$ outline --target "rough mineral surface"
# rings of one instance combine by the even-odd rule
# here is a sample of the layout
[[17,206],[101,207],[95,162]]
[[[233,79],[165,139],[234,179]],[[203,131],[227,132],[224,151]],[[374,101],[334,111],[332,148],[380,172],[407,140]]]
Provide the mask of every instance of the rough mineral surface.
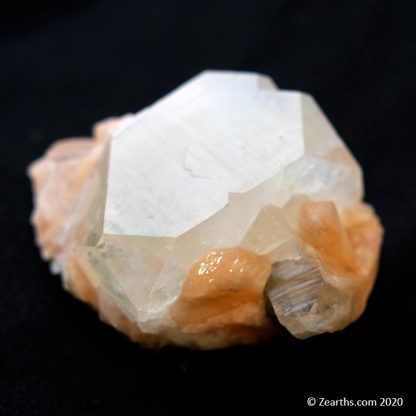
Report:
[[304,93],[279,90],[269,78],[258,74],[208,71],[197,76],[151,106],[136,114],[103,121],[94,127],[93,139],[69,139],[56,142],[40,160],[34,162],[29,169],[35,195],[35,208],[32,219],[43,258],[52,261],[52,271],[62,273],[65,288],[98,311],[102,319],[137,341],[149,346],[175,344],[209,349],[263,340],[280,328],[278,322],[299,338],[341,329],[362,315],[375,278],[383,229],[371,207],[362,202],[363,190],[361,169],[313,99]]

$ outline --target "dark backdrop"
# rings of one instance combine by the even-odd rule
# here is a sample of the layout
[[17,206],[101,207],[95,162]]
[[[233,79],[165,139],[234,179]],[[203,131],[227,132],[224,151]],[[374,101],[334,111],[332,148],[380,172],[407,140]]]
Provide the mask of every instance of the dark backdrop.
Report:
[[[209,1],[89,1],[15,3],[9,11],[2,8],[0,20],[0,240],[1,244],[0,291],[0,415],[33,415],[171,414],[179,410],[188,411],[233,409],[233,415],[250,406],[269,407],[268,414],[278,414],[281,407],[306,407],[306,397],[365,399],[402,396],[409,406],[415,399],[406,378],[413,379],[415,345],[409,334],[415,327],[415,224],[416,194],[415,155],[415,39],[416,3],[412,1]],[[256,70],[271,75],[282,88],[304,90],[314,95],[365,169],[368,201],[374,204],[386,228],[379,278],[364,317],[344,331],[299,342],[286,335],[259,346],[241,347],[212,352],[198,352],[181,349],[147,351],[100,322],[93,311],[63,291],[58,278],[49,274],[48,266],[40,260],[28,219],[31,209],[31,192],[24,168],[57,138],[88,134],[92,123],[105,117],[138,110],[204,68]]]

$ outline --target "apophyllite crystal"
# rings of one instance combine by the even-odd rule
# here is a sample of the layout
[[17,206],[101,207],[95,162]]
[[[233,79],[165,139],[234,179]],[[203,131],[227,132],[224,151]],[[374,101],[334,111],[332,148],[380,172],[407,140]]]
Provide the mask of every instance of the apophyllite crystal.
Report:
[[209,349],[263,340],[284,325],[298,339],[341,329],[359,317],[364,309],[375,278],[383,229],[371,207],[362,202],[363,190],[361,169],[313,99],[303,93],[279,90],[268,77],[251,73],[207,71],[202,73],[151,106],[136,114],[103,121],[94,127],[93,139],[72,139],[56,142],[44,156],[29,167],[35,193],[35,208],[32,219],[43,257],[52,261],[52,270],[62,273],[65,289],[97,309],[102,319],[137,341],[151,346],[175,344]]

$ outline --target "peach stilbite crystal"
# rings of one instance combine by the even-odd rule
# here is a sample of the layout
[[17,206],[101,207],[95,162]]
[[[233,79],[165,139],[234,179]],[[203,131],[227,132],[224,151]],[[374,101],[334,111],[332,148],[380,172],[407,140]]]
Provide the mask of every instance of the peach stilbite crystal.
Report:
[[105,120],[95,125],[92,139],[71,139],[59,141],[28,168],[33,185],[35,207],[32,220],[43,258],[52,261],[52,270],[61,273],[65,288],[98,311],[101,318],[134,340],[148,346],[173,344],[209,349],[262,341],[278,330],[277,320],[298,338],[341,329],[362,315],[375,278],[383,230],[374,211],[362,201],[363,193],[361,169],[313,99],[303,93],[278,90],[270,78],[258,74],[221,71],[205,71],[138,114]]
[[268,258],[240,248],[217,250],[208,251],[203,257],[193,264],[183,285],[181,294],[171,309],[171,315],[183,332],[188,333],[200,333],[232,326],[237,337],[241,331],[244,337],[253,332],[257,338],[262,331],[266,334],[272,331],[273,327],[266,314],[265,301],[263,294],[265,284],[271,273],[271,264]]

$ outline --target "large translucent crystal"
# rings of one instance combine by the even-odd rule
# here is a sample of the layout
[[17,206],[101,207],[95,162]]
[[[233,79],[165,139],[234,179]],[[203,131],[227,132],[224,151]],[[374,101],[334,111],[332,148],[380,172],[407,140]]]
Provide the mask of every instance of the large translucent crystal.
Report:
[[278,327],[265,311],[273,311],[282,325],[299,338],[343,328],[362,314],[376,274],[382,229],[371,208],[362,203],[363,192],[361,170],[314,100],[304,93],[278,90],[269,77],[251,73],[205,71],[140,113],[104,121],[95,126],[93,139],[60,141],[29,169],[34,185],[36,207],[32,218],[43,257],[52,261],[52,270],[62,273],[65,288],[98,310],[102,318],[137,341],[150,345],[177,344],[205,348],[217,348],[239,343],[255,342],[272,334]]

